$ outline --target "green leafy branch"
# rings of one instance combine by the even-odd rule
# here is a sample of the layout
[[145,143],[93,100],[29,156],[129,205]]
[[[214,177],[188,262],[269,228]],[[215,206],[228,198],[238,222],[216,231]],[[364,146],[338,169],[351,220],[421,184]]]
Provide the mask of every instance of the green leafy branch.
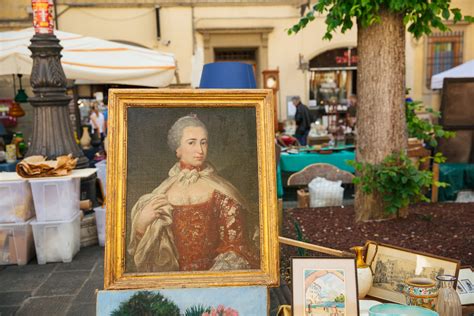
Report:
[[[432,147],[436,147],[438,143],[436,138],[450,138],[455,136],[455,132],[449,131],[445,131],[442,126],[437,124],[433,124],[418,117],[416,113],[424,109],[423,105],[417,101],[416,102],[408,101],[406,104],[406,118],[409,137],[414,137],[424,141]],[[441,117],[440,112],[436,111],[430,108],[425,108],[426,112],[430,113],[433,117],[437,118]]]
[[454,24],[463,20],[473,23],[474,17],[470,16],[463,16],[459,8],[450,8],[451,0],[430,0],[432,1],[421,0],[319,0],[305,16],[301,18],[297,24],[287,30],[289,35],[297,33],[302,29],[310,22],[314,20],[316,14],[327,14],[325,22],[327,27],[326,32],[323,38],[328,40],[332,39],[332,34],[340,27],[342,33],[352,28],[354,23],[354,17],[360,26],[367,27],[375,23],[381,23],[379,12],[382,8],[388,8],[389,11],[401,14],[405,26],[408,26],[408,31],[418,38],[422,36],[431,34],[433,28],[443,31],[451,30],[443,23],[443,19],[448,21],[451,17]]
[[[386,157],[381,164],[372,164],[353,161],[349,161],[349,164],[355,168],[357,175],[353,181],[364,193],[369,194],[378,193],[383,198],[385,211],[391,214],[395,214],[401,209],[407,207],[410,203],[414,203],[420,201],[431,201],[424,195],[424,191],[434,184],[436,187],[445,187],[449,184],[437,181],[434,181],[432,172],[428,170],[419,170],[419,163],[413,163],[406,153],[395,153]],[[428,157],[439,163],[446,161],[440,152],[433,157]]]

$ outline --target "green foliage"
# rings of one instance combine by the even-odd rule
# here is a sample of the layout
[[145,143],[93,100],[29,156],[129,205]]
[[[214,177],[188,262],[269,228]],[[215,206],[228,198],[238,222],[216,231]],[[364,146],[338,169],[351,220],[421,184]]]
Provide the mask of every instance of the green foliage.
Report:
[[[445,131],[441,125],[433,124],[429,122],[425,121],[421,119],[417,116],[416,112],[423,109],[421,102],[406,102],[406,118],[409,137],[414,137],[421,140],[433,147],[437,147],[437,138],[450,138],[455,136],[455,132]],[[439,118],[441,113],[430,108],[426,108],[426,111],[434,116],[434,117]]]
[[334,300],[334,302],[339,303],[344,303],[345,301],[345,297],[343,293],[341,293],[341,294],[337,296]]
[[131,297],[128,301],[122,302],[118,308],[111,313],[112,316],[180,316],[180,311],[178,306],[158,292],[159,293],[154,294],[148,291],[139,291]]
[[474,17],[462,15],[460,10],[456,8],[450,8],[451,4],[451,0],[345,0],[319,0],[305,16],[300,19],[300,21],[288,30],[288,34],[296,33],[303,29],[307,24],[315,19],[315,14],[327,14],[325,22],[327,26],[326,32],[323,38],[330,40],[334,31],[340,27],[342,33],[352,28],[354,19],[355,18],[360,26],[367,27],[375,23],[381,23],[379,12],[381,8],[387,8],[392,12],[401,14],[404,25],[408,27],[408,31],[418,38],[425,34],[431,34],[432,28],[447,32],[449,29],[442,21],[451,19],[455,23],[464,20],[468,22],[474,22]]
[[[447,187],[446,183],[434,181],[432,172],[428,170],[419,170],[418,165],[414,163],[405,153],[394,153],[385,158],[381,164],[376,165],[352,161],[349,162],[356,170],[358,174],[352,181],[366,194],[378,193],[383,199],[385,206],[385,211],[390,214],[395,214],[401,209],[406,207],[411,203],[422,201],[430,202],[424,194],[424,190],[429,188],[433,184],[439,187]],[[437,153],[433,158],[435,162],[442,163],[445,159],[441,153]]]
[[202,305],[196,305],[186,309],[185,314],[185,316],[202,316],[203,313],[210,313],[211,311],[211,307],[209,306],[206,307]]

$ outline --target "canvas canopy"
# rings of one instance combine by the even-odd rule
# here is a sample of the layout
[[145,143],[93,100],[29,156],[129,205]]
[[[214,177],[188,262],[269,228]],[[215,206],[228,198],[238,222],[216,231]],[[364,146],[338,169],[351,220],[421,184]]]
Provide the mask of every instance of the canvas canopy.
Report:
[[474,59],[455,67],[443,72],[437,74],[431,77],[431,89],[443,89],[443,84],[444,78],[474,78]]
[[[176,65],[173,55],[152,50],[81,35],[59,31],[54,31],[63,48],[61,62],[67,78],[90,83],[109,83],[158,87],[164,87],[170,84],[174,76]],[[19,31],[0,32],[0,75],[23,74],[30,76],[32,65],[31,51],[27,48],[34,33],[33,27]]]

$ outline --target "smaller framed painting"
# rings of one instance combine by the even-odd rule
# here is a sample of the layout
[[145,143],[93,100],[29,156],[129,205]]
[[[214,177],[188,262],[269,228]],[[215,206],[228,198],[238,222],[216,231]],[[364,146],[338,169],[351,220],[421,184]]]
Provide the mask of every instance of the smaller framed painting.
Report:
[[456,289],[461,301],[462,305],[470,305],[474,304],[474,272],[471,267],[467,266],[468,267],[462,267],[459,272],[459,275]]
[[385,300],[405,305],[406,299],[403,293],[406,279],[413,277],[419,277],[428,278],[434,281],[437,275],[447,274],[457,277],[459,271],[460,261],[454,259],[446,258],[395,246],[367,240],[366,245],[367,250],[366,255],[366,260],[373,272],[373,283],[368,295]]
[[292,307],[292,314],[309,316],[314,315],[338,315],[342,316],[355,315],[359,315],[357,281],[357,272],[354,258],[325,258],[301,257],[292,259],[293,309]]

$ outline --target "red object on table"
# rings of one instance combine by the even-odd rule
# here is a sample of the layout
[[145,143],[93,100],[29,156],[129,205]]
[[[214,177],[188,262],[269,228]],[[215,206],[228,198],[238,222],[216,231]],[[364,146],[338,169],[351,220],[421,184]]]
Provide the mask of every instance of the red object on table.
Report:
[[16,126],[17,124],[17,118],[10,115],[10,111],[14,104],[14,101],[10,99],[0,99],[0,122],[7,128],[12,128]]
[[288,135],[284,135],[280,136],[280,139],[286,147],[288,147],[292,145],[298,145],[298,142],[296,138]]

